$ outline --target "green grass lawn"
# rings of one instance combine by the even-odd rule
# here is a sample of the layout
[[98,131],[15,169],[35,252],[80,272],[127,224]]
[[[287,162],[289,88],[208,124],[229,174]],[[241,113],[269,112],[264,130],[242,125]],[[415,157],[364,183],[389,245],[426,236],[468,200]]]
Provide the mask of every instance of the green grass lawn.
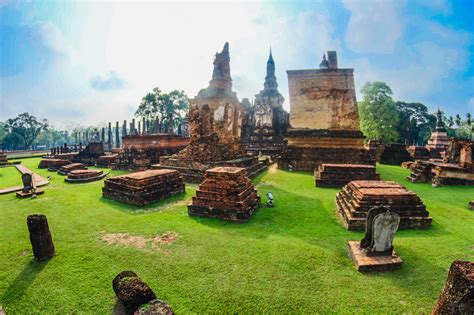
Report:
[[[0,303],[8,314],[23,313],[89,313],[110,314],[116,302],[110,281],[122,270],[133,270],[150,285],[160,298],[167,301],[177,313],[381,313],[429,314],[444,284],[449,266],[455,259],[474,260],[474,212],[467,209],[467,202],[474,197],[474,187],[445,187],[433,188],[427,184],[412,184],[405,179],[409,172],[399,167],[379,165],[377,170],[385,180],[394,180],[419,194],[433,218],[433,226],[426,230],[405,230],[397,232],[394,247],[404,261],[401,270],[385,273],[362,274],[356,271],[347,251],[347,241],[362,239],[363,232],[346,231],[335,210],[335,195],[338,189],[315,188],[312,174],[270,170],[254,181],[264,203],[269,190],[275,195],[275,208],[261,207],[247,224],[234,224],[211,219],[188,217],[186,204],[195,191],[196,185],[187,185],[185,194],[142,208],[128,206],[101,198],[102,181],[84,184],[67,184],[60,175],[36,169],[39,159],[28,159],[21,162],[43,176],[52,175],[51,183],[45,187],[45,194],[35,199],[17,199],[14,194],[0,196]],[[57,253],[49,262],[33,262],[26,221],[27,214],[40,213],[47,215]],[[140,248],[106,244],[101,238],[106,233],[125,233],[149,238],[168,231],[177,232],[178,238],[174,243],[161,245],[157,248]],[[2,180],[18,175],[1,170]]]
[[0,189],[4,189],[9,188],[15,186],[22,186],[21,173],[14,167],[16,166],[8,166],[6,167],[1,167],[0,170]]

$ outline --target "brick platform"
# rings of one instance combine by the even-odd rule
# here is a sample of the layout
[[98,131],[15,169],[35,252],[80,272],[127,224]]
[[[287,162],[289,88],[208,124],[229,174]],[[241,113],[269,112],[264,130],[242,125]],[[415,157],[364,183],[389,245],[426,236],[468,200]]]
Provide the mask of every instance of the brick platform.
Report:
[[200,185],[196,192],[196,196],[192,198],[192,202],[188,207],[188,214],[194,216],[217,218],[229,221],[238,222],[244,222],[248,220],[260,204],[260,199],[251,181],[246,175],[245,169],[234,167],[217,167],[206,171],[204,180]]
[[342,187],[351,181],[358,180],[380,180],[380,175],[376,173],[375,166],[369,165],[345,164],[323,164],[315,169],[315,183],[316,187]]
[[70,171],[65,179],[66,182],[75,183],[84,183],[99,180],[105,177],[108,173],[105,173],[101,170],[88,170],[84,169],[86,170],[76,170]]
[[0,153],[0,165],[8,165],[9,163],[7,157],[7,155],[2,153]]
[[414,193],[395,182],[389,181],[352,181],[344,187],[336,196],[336,202],[338,210],[342,215],[346,226],[349,230],[364,230],[367,213],[372,207],[382,205],[388,206],[400,216],[400,222],[399,229],[421,229],[428,228],[431,224],[432,219],[427,211],[425,206],[419,197]]
[[394,270],[400,268],[403,261],[393,250],[392,256],[367,256],[364,250],[360,248],[360,241],[349,241],[348,244],[349,253],[356,267],[359,272],[378,271],[385,271]]
[[47,169],[56,170],[62,166],[64,166],[72,163],[68,160],[62,159],[56,159],[46,158],[41,160],[38,166],[38,168],[43,169]]
[[380,158],[380,163],[383,164],[395,165],[400,166],[404,162],[413,160],[408,150],[406,145],[396,143],[386,144],[382,154]]
[[122,202],[130,205],[143,206],[147,204],[161,200],[173,195],[184,193],[185,187],[182,177],[176,170],[162,169],[158,170],[148,170],[109,178],[104,182],[103,193],[104,197]]
[[66,175],[70,172],[76,170],[84,170],[88,168],[83,164],[81,163],[72,163],[70,164],[69,164],[59,167],[58,172],[58,174],[62,175]]
[[104,155],[97,158],[96,165],[102,167],[110,168],[113,165],[111,164],[115,164],[118,157],[118,154],[107,154],[109,155]]

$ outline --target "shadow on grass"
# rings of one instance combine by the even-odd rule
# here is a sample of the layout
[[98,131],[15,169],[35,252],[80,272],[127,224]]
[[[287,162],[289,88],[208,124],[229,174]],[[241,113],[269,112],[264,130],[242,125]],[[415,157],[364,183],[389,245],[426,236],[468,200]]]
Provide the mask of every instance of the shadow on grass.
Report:
[[10,301],[19,300],[23,296],[25,292],[28,288],[33,282],[37,276],[44,268],[48,264],[49,260],[41,261],[31,260],[16,277],[7,289],[4,294],[0,299],[5,302]]

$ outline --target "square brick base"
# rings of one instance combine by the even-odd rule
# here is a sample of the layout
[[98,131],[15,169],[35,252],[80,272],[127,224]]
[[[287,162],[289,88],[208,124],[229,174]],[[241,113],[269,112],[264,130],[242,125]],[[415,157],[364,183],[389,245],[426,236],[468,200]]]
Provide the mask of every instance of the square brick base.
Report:
[[350,255],[359,272],[376,271],[384,271],[393,270],[397,269],[401,267],[402,261],[400,257],[399,258],[394,251],[392,256],[367,256],[365,252],[359,247],[360,243],[359,241],[349,241],[348,246]]
[[31,192],[27,192],[19,191],[16,193],[16,196],[20,198],[24,198],[33,196],[35,194],[36,195],[40,195],[44,194],[44,191],[39,189],[37,189],[35,193]]

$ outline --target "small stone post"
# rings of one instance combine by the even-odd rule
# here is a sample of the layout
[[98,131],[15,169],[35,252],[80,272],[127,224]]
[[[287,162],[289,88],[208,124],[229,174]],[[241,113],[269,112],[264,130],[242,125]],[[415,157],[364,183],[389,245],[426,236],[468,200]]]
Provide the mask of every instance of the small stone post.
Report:
[[51,235],[48,224],[47,219],[45,215],[38,214],[34,214],[27,217],[27,222],[30,238],[30,240],[35,258],[38,260],[43,260],[48,259],[53,257],[55,250]]
[[145,134],[146,132],[146,121],[144,117],[143,116],[142,123],[142,134]]
[[119,127],[119,123],[120,122],[116,121],[115,133],[116,147],[116,148],[120,148],[120,140]]
[[106,128],[102,127],[101,134],[101,140],[103,143],[104,145],[105,143],[105,129]]
[[127,121],[125,120],[123,121],[122,132],[122,136],[127,136]]
[[132,128],[131,133],[132,135],[136,135],[136,129],[135,118],[133,118],[132,121],[132,126],[131,130]]
[[111,151],[112,149],[112,129],[111,122],[109,122],[108,125],[108,143],[107,141],[108,146],[108,150]]

